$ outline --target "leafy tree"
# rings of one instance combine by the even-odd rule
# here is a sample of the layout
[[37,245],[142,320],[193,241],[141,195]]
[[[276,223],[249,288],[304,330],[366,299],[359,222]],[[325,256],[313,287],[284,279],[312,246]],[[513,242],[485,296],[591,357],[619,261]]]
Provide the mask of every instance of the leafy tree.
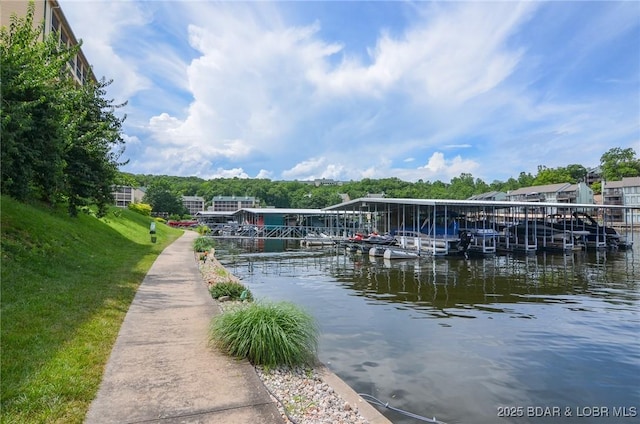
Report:
[[287,183],[280,183],[276,184],[267,191],[265,199],[266,204],[270,206],[279,207],[289,207],[291,205],[287,189],[285,185]]
[[161,212],[179,216],[188,213],[181,200],[180,196],[172,193],[170,185],[167,181],[159,180],[150,183],[143,198],[143,202],[151,205],[154,212]]
[[116,179],[115,184],[119,186],[125,186],[138,187],[143,186],[138,182],[138,178],[133,174],[128,173],[124,172],[118,172]]
[[584,166],[577,164],[571,164],[566,167],[567,171],[571,177],[571,182],[576,183],[585,180],[587,175],[588,171]]
[[66,73],[67,62],[78,50],[59,46],[52,35],[41,42],[42,26],[33,28],[34,4],[30,2],[25,18],[11,16],[10,28],[3,27],[0,31],[2,65],[0,71],[2,86],[2,103],[1,184],[2,192],[22,200],[35,196],[53,202],[57,191],[63,185],[62,170],[63,133],[60,124],[65,102],[65,93],[70,88]]
[[520,184],[517,180],[511,177],[505,182],[501,182],[496,180],[490,184],[491,191],[499,191],[506,192],[520,188]]
[[542,185],[562,183],[576,183],[580,181],[583,181],[587,173],[587,171],[585,167],[581,165],[577,165],[573,164],[566,167],[548,168],[542,165],[538,166],[538,172],[534,180],[533,185]]
[[474,180],[472,175],[468,173],[462,173],[460,177],[456,177],[452,178],[448,191],[451,198],[456,199],[465,199],[471,196],[475,193],[475,187]]
[[522,187],[526,187],[533,186],[534,184],[535,179],[530,173],[520,172],[518,179],[519,188]]
[[33,29],[34,3],[30,1],[25,18],[12,15],[10,27],[0,29],[2,98],[1,191],[21,200],[36,198],[52,203],[60,199],[67,199],[71,216],[76,216],[78,207],[92,203],[97,204],[100,213],[104,213],[108,204],[112,203],[111,191],[117,177],[118,159],[124,149],[124,143],[120,135],[122,120],[113,115],[117,106],[104,98],[106,82],[77,85],[69,73],[68,63],[79,51],[80,46],[69,47],[59,43],[56,33],[51,33],[42,41],[43,26]]
[[123,151],[124,140],[120,137],[123,119],[115,117],[114,110],[125,105],[114,105],[112,100],[105,100],[106,88],[112,81],[106,82],[104,79],[96,83],[88,83],[71,93],[73,98],[67,111],[65,122],[67,141],[64,157],[66,163],[65,174],[66,178],[65,192],[69,200],[69,212],[73,217],[77,212],[77,207],[87,203],[96,202],[101,213],[105,212],[107,205],[113,203],[112,194],[112,187],[118,176],[118,167],[125,164],[117,162]]
[[534,180],[532,185],[541,185],[556,184],[561,183],[570,182],[571,177],[565,168],[548,168],[544,166],[538,166],[538,172]]
[[428,198],[440,199],[444,199],[448,198],[448,186],[444,183],[438,180],[431,185],[430,193],[428,197],[427,195]]
[[624,149],[617,147],[609,150],[602,155],[600,160],[600,164],[603,178],[608,181],[616,181],[620,180],[624,177],[632,177],[640,175],[640,161],[636,157],[636,152],[631,148]]

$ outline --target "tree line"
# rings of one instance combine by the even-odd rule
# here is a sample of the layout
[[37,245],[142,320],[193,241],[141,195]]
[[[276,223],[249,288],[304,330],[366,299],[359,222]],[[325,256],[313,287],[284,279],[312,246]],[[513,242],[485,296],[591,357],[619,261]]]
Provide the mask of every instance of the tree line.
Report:
[[112,190],[122,164],[119,159],[124,150],[124,141],[121,136],[122,124],[125,118],[117,118],[115,110],[123,106],[105,98],[106,89],[112,81],[88,81],[82,84],[77,83],[70,74],[68,64],[80,50],[80,45],[70,47],[60,42],[58,35],[54,31],[43,39],[44,23],[34,27],[34,3],[30,1],[26,17],[11,16],[9,28],[3,26],[0,32],[1,63],[0,76],[2,82],[1,119],[2,140],[1,147],[1,192],[20,200],[40,200],[53,205],[60,203],[67,205],[70,215],[75,216],[79,208],[89,205],[97,205],[101,214],[113,203]]
[[[387,197],[401,198],[466,199],[474,195],[495,191],[505,192],[524,187],[563,183],[577,183],[586,179],[588,171],[583,165],[572,164],[565,167],[551,168],[544,166],[538,166],[537,175],[521,172],[517,179],[513,177],[504,182],[496,180],[489,184],[467,172],[453,178],[447,183],[438,180],[433,182],[420,180],[413,183],[394,178],[371,179],[343,182],[339,185],[316,185],[302,181],[274,181],[266,179],[217,178],[206,180],[201,178],[142,174],[122,174],[122,180],[127,180],[129,185],[146,188],[146,193],[142,201],[151,205],[154,211],[182,215],[186,213],[182,205],[181,196],[201,196],[209,203],[214,196],[249,196],[259,199],[261,206],[267,206],[283,208],[322,208],[342,202],[345,194],[352,199],[382,193]],[[624,177],[640,176],[640,163],[633,149],[612,148],[602,155],[600,165],[602,178],[608,181],[620,180]],[[591,186],[597,194],[600,190],[600,181]]]

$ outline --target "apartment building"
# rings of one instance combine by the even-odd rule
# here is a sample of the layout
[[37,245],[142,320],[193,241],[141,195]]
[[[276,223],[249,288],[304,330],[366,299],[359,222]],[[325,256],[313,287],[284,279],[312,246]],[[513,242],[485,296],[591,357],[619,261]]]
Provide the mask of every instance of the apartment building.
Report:
[[126,208],[132,203],[140,203],[146,192],[142,189],[129,186],[114,186],[112,193],[117,207]]
[[[42,38],[43,40],[52,33],[56,35],[60,43],[70,47],[79,44],[57,0],[34,0],[34,26],[38,26],[44,22]],[[81,48],[77,55],[69,61],[68,66],[70,74],[78,84],[83,84],[87,81],[96,81],[92,68]],[[29,0],[3,0],[0,4],[0,25],[9,28],[12,14],[21,17],[26,16],[29,4]]]
[[583,182],[577,184],[563,183],[526,187],[511,191],[506,194],[506,200],[511,201],[525,201],[538,202],[561,203],[569,203],[590,204],[594,204],[594,197],[593,190]]
[[181,196],[182,202],[185,207],[189,212],[189,214],[193,216],[200,212],[205,211],[205,201],[203,197],[197,196]]
[[215,196],[212,200],[212,205],[210,211],[230,212],[234,212],[240,209],[245,208],[254,208],[259,207],[259,201],[255,197],[247,196],[242,197],[234,196]]
[[632,207],[637,209],[629,209],[625,210],[626,216],[624,215],[622,210],[614,210],[610,212],[612,214],[610,218],[614,222],[625,222],[629,224],[640,224],[640,177],[626,177],[619,181],[602,181],[602,203],[609,205],[618,205]]

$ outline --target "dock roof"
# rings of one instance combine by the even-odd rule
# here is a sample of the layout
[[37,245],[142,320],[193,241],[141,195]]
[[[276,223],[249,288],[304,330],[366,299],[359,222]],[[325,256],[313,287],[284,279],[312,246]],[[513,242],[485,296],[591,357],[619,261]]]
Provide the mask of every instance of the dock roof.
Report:
[[315,214],[320,215],[324,215],[328,213],[321,209],[307,209],[285,208],[240,208],[236,213],[244,211],[249,213],[265,215],[271,214],[286,215],[311,215]]
[[603,205],[599,204],[588,204],[566,203],[544,202],[508,201],[472,200],[436,199],[395,198],[360,198],[330,206],[324,209],[328,211],[345,211],[357,209],[367,208],[371,205],[382,207],[423,206],[480,207],[506,208],[521,207],[537,208],[542,207],[557,208],[588,209],[640,209],[640,206]]

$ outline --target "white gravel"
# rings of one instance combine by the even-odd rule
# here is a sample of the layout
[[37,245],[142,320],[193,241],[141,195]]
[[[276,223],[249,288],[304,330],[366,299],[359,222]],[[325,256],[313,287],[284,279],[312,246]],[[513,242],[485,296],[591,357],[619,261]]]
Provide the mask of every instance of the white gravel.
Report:
[[276,400],[280,411],[285,421],[301,424],[368,424],[367,420],[359,414],[357,408],[347,402],[331,387],[323,381],[316,369],[310,367],[266,369],[262,367],[256,367],[257,373],[271,394]]

